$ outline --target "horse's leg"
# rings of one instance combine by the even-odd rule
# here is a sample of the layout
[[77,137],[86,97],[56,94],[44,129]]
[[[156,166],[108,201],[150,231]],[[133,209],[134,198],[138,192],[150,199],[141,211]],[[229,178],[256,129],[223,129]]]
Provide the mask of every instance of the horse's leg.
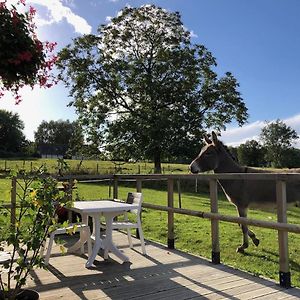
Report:
[[254,232],[249,229],[248,230],[248,234],[249,236],[252,240],[255,245],[258,246],[260,241],[258,240],[260,239],[256,238],[256,236]]
[[[249,235],[248,226],[243,224],[239,226],[242,228],[243,238],[243,244],[237,248],[236,252],[244,253],[244,249],[248,248],[249,243],[248,240],[248,233]],[[238,213],[240,217],[247,217],[247,208],[243,207],[236,206],[237,208]]]

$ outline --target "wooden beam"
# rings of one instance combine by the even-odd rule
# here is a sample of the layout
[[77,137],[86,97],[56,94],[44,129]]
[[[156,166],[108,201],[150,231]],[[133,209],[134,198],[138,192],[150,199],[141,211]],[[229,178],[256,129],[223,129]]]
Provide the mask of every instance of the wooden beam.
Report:
[[227,222],[250,225],[260,227],[274,229],[283,231],[287,231],[296,233],[300,233],[300,226],[292,224],[284,223],[280,223],[260,220],[250,219],[242,217],[238,217],[226,215],[222,215],[218,213],[205,212],[201,211],[196,211],[187,209],[171,208],[164,206],[157,205],[148,203],[143,203],[143,207],[157,210],[166,211],[170,211],[176,213],[193,216],[209,219],[214,219]]

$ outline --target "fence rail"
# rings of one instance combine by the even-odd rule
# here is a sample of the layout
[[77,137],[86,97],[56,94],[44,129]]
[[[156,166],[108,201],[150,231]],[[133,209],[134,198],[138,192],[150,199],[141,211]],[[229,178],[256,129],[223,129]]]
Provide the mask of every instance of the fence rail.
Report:
[[[286,182],[296,180],[300,181],[300,174],[288,173],[263,173],[253,174],[235,173],[233,174],[201,174],[197,175],[191,174],[182,175],[176,174],[156,174],[150,175],[130,174],[124,175],[120,174],[114,175],[82,175],[57,177],[58,181],[72,180],[76,179],[79,182],[87,182],[108,180],[112,183],[113,193],[113,198],[118,198],[118,183],[121,181],[136,181],[136,190],[142,193],[142,182],[150,180],[167,181],[168,188],[167,193],[166,206],[155,205],[150,203],[143,203],[143,207],[167,212],[168,216],[168,235],[167,244],[169,248],[175,248],[174,217],[175,213],[203,218],[211,219],[211,228],[212,262],[218,264],[220,260],[219,221],[250,225],[277,230],[278,232],[279,258],[279,273],[280,285],[284,287],[290,287],[291,283],[291,278],[289,268],[288,232],[300,233],[300,226],[287,223]],[[219,214],[218,211],[218,179],[257,180],[270,180],[276,182],[277,222],[258,220]],[[174,207],[174,180],[188,180],[201,181],[205,181],[209,183],[209,195],[211,203],[210,212],[205,212],[179,208]],[[11,221],[13,225],[16,207],[16,179],[12,179],[11,200],[10,209],[11,207]]]

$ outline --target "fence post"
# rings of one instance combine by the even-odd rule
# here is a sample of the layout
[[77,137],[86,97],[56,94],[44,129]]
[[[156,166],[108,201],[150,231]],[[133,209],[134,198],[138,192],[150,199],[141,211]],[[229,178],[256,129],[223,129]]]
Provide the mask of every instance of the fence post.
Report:
[[118,179],[115,175],[114,177],[113,188],[113,197],[114,199],[118,199]]
[[178,179],[177,182],[178,199],[178,204],[179,208],[182,208],[181,193],[181,188],[180,179]]
[[109,179],[109,183],[108,192],[109,196],[108,194],[108,198],[111,198],[111,191],[112,181],[113,180]]
[[[168,248],[170,249],[174,249],[175,244],[174,241],[174,212],[170,211],[168,211]],[[168,178],[168,207],[173,208],[174,206],[174,181],[172,178]]]
[[14,177],[12,178],[11,187],[11,227],[14,228],[15,228],[16,218],[16,198],[17,194],[16,189],[16,177]]
[[[212,261],[215,265],[220,263],[220,255],[219,234],[219,221],[214,219],[211,219],[211,231],[212,251]],[[213,179],[212,178],[209,182],[210,192],[211,212],[214,213],[218,213],[218,203],[217,184],[217,180]]]
[[[138,179],[136,181],[136,191],[138,192],[142,192],[142,180]],[[136,238],[139,239],[140,239],[139,231],[137,227],[136,232]],[[142,220],[142,215],[141,217],[142,211],[141,209],[140,216],[140,220]]]
[[[279,255],[279,280],[281,286],[287,288],[291,287],[291,275],[289,269],[289,263],[288,240],[288,231],[278,230]],[[276,183],[276,187],[277,209],[277,221],[281,223],[287,223],[287,218],[286,211],[287,207],[286,202],[286,185],[285,181],[277,180]]]
[[142,192],[142,181],[139,179],[137,179],[136,182],[136,191],[138,192]]

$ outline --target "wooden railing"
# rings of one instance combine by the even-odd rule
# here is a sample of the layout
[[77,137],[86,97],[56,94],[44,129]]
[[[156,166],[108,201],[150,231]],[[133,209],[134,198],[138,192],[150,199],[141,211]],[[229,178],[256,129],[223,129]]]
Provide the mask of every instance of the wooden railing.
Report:
[[[112,184],[113,188],[113,198],[118,198],[118,183],[121,181],[136,181],[136,191],[142,192],[142,182],[150,180],[167,181],[168,190],[167,191],[167,201],[166,206],[156,205],[150,203],[144,202],[143,207],[167,212],[168,216],[168,237],[167,244],[169,248],[175,248],[174,227],[174,213],[199,217],[211,220],[211,230],[212,262],[216,264],[220,263],[219,223],[221,221],[274,229],[278,231],[279,259],[279,273],[280,285],[284,287],[291,287],[291,279],[289,267],[288,236],[288,232],[300,233],[300,226],[287,223],[286,182],[291,181],[300,181],[300,174],[276,173],[246,173],[236,173],[232,174],[216,174],[204,175],[206,174],[196,175],[191,174],[183,175],[162,175],[158,174],[150,175],[87,175],[59,177],[59,181],[76,179],[79,182],[85,182],[109,180]],[[258,220],[219,214],[218,211],[218,179],[255,180],[268,180],[276,182],[277,222]],[[210,212],[205,212],[179,208],[174,207],[174,181],[183,180],[205,181],[209,183]],[[15,179],[12,180],[11,202],[12,222],[16,207],[16,188]]]

